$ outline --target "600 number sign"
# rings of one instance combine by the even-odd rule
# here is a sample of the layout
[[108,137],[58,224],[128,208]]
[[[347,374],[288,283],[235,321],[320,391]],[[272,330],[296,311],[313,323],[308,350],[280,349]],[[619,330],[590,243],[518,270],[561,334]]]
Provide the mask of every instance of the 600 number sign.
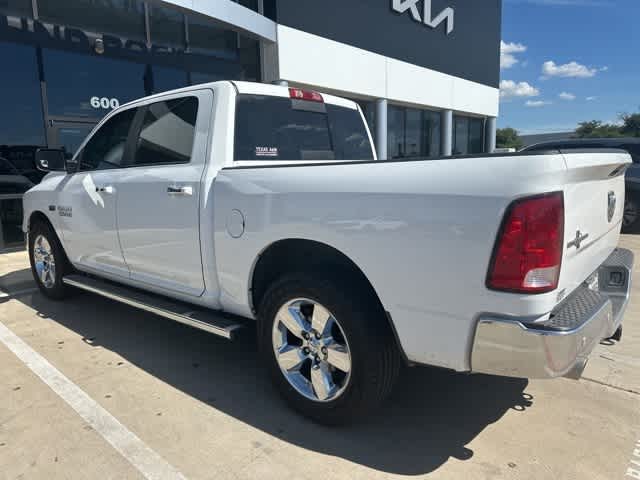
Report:
[[91,106],[96,109],[114,109],[120,106],[119,100],[116,98],[112,98],[92,96],[90,100]]

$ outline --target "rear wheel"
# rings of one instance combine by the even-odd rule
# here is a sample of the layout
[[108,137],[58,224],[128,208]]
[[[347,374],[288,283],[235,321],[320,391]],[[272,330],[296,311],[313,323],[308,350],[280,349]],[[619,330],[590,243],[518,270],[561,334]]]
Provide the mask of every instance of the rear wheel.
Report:
[[294,274],[283,277],[268,290],[262,304],[259,330],[261,350],[270,373],[279,391],[294,409],[317,422],[331,425],[348,423],[366,414],[379,405],[389,394],[399,372],[400,359],[394,338],[380,308],[367,293],[338,279],[325,275]]
[[49,224],[41,221],[34,223],[29,232],[29,255],[32,273],[37,286],[44,295],[52,299],[59,300],[64,298],[69,295],[70,288],[63,283],[62,279],[65,274],[69,273],[71,269],[66,256],[57,236]]

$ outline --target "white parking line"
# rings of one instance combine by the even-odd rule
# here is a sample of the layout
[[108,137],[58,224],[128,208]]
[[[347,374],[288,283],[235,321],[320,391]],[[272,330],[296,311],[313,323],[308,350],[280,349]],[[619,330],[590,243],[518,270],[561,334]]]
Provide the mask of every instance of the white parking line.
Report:
[[638,440],[636,444],[633,452],[633,456],[630,462],[633,466],[628,467],[626,474],[626,477],[629,477],[640,480],[640,440]]
[[19,296],[27,294],[34,293],[38,290],[36,287],[33,287],[25,289],[14,292],[6,292],[2,290],[0,290],[0,299],[4,299],[6,300]]
[[186,480],[184,476],[174,467],[168,463],[124,426],[120,422],[53,366],[47,360],[32,349],[4,325],[0,322],[0,341],[10,349],[20,360],[69,405],[97,432],[140,472],[146,478],[152,480],[177,479]]

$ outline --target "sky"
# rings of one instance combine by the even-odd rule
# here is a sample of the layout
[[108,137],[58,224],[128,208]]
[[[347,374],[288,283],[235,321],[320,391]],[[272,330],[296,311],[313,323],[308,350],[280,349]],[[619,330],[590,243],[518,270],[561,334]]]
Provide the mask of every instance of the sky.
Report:
[[512,127],[525,134],[573,131],[580,121],[599,120],[610,123],[619,122],[620,113],[640,111],[640,0],[503,0],[503,14],[501,68],[501,96],[498,128]]

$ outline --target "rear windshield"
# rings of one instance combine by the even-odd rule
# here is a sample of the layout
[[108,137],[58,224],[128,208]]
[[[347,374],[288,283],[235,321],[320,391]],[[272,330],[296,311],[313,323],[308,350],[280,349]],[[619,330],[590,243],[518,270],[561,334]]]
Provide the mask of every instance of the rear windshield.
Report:
[[237,98],[235,132],[235,161],[258,160],[290,161],[341,160],[373,160],[373,153],[363,119],[358,110],[321,103],[296,100],[280,97],[248,95],[241,95]]

